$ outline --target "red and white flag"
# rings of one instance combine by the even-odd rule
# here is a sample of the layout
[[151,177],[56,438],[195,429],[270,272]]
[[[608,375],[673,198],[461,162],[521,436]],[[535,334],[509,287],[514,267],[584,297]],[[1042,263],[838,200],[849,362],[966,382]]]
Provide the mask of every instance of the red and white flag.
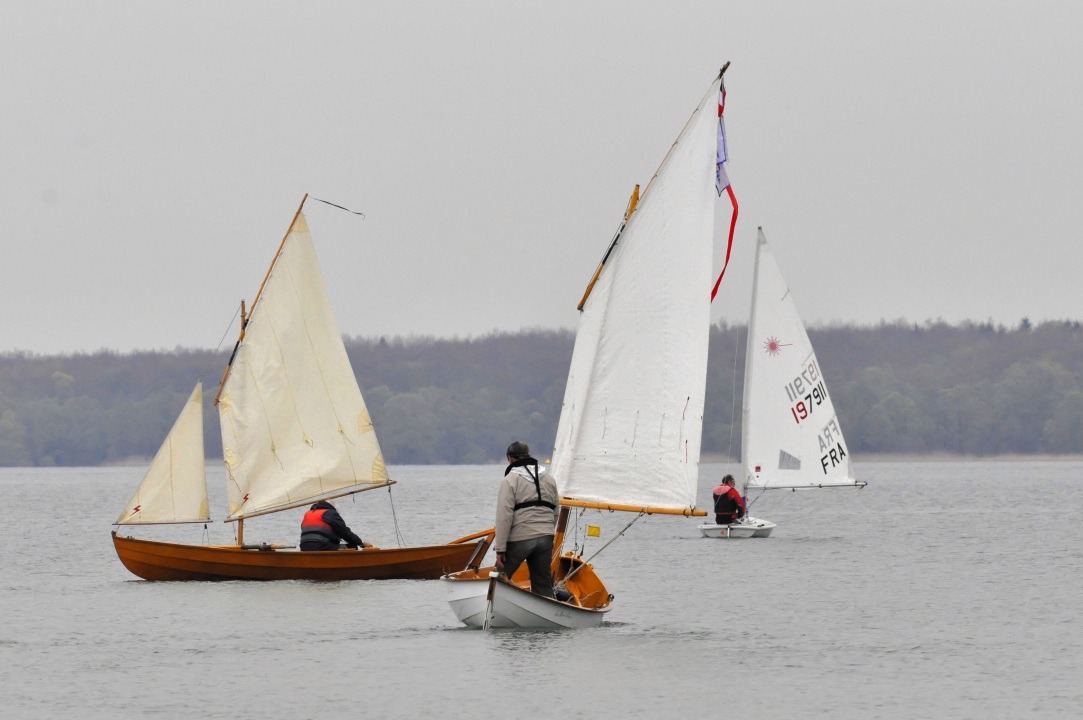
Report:
[[730,184],[725,165],[728,158],[728,152],[726,142],[724,119],[724,112],[726,96],[726,91],[723,80],[720,85],[720,90],[718,102],[718,120],[716,166],[716,190],[719,196]]
[[724,264],[720,274],[711,292],[711,301],[716,296],[730,259],[736,222],[738,214],[738,204],[729,179],[725,164],[728,159],[728,149],[726,140],[724,120],[724,113],[726,98],[724,79],[720,79],[720,86],[718,102],[718,124],[716,158],[716,189],[720,197],[724,190],[728,195],[733,209],[732,213]]

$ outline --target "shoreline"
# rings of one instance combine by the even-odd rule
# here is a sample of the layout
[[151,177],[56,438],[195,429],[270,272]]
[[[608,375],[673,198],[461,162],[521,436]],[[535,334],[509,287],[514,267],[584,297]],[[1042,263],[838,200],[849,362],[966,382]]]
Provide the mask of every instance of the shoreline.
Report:
[[[853,461],[857,464],[873,462],[878,463],[931,462],[1078,462],[1083,461],[1083,454],[1050,454],[1046,453],[1026,454],[1010,453],[986,456],[940,452],[924,454],[890,453],[863,453]],[[137,467],[150,465],[151,458],[128,457],[122,460],[101,464],[96,467]],[[703,453],[701,457],[701,464],[740,464],[740,459],[716,453]],[[222,458],[206,458],[206,464],[210,466],[223,464]],[[388,463],[389,465],[412,466],[425,466],[408,463]],[[431,466],[458,465],[457,463],[435,463]],[[501,464],[501,461],[493,460],[490,464]],[[38,466],[18,466],[22,467],[40,467]]]

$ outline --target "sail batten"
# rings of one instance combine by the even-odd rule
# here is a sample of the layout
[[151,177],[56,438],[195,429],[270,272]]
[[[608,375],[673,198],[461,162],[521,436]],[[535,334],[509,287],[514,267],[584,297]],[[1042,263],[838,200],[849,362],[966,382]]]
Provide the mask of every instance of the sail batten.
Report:
[[219,405],[225,459],[229,476],[229,518],[234,519],[292,508],[349,488],[387,482],[378,442],[330,307],[304,214],[298,211],[252,309],[230,373],[223,386]]
[[194,523],[210,521],[209,505],[206,484],[203,440],[202,381],[196,385],[152,461],[140,484],[114,525]]
[[864,486],[856,479],[847,446],[813,348],[787,285],[760,228],[758,232],[753,285],[753,298],[746,345],[745,385],[743,407],[742,451],[745,488],[788,489]]
[[695,506],[705,392],[715,208],[716,108],[707,101],[718,93],[717,79],[675,141],[622,229],[582,308],[554,451],[553,470],[563,497],[610,507],[663,508],[680,513]]

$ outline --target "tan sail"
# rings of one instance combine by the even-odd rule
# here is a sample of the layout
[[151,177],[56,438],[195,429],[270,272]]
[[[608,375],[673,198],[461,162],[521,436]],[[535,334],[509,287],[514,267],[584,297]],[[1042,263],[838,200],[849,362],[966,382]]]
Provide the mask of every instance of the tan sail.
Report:
[[228,474],[230,520],[303,505],[314,500],[385,482],[388,477],[376,435],[329,305],[305,216],[298,212],[248,317],[243,336],[218,400],[224,453]]
[[202,400],[202,381],[195,387],[128,504],[114,524],[120,525],[206,522],[210,520],[204,460]]

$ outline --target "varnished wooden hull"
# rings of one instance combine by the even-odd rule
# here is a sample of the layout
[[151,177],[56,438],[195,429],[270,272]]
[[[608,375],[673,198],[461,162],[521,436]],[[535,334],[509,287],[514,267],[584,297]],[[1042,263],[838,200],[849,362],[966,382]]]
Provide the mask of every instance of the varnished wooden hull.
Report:
[[288,550],[262,550],[242,549],[236,546],[199,546],[143,540],[113,534],[113,542],[119,558],[129,571],[145,580],[297,580],[436,579],[447,573],[462,570],[481,561],[492,540],[492,533],[487,531],[448,544],[392,549],[343,550],[319,552]]

